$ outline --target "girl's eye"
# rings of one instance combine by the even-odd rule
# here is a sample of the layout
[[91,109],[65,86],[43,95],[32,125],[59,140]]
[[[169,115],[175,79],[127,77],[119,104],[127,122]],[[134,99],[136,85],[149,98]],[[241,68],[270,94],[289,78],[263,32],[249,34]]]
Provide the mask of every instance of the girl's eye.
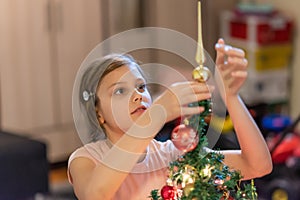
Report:
[[137,85],[139,86],[137,88],[139,92],[144,92],[146,89],[146,84],[142,83],[144,84]]
[[115,90],[114,90],[113,94],[118,95],[120,95],[125,93],[125,89],[123,88],[119,88]]

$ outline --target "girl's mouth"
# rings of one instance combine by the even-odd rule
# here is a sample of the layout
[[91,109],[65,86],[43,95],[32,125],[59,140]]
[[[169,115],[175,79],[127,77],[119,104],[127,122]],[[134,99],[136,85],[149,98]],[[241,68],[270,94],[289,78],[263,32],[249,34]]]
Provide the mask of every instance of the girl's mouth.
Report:
[[138,107],[132,112],[130,113],[133,114],[143,112],[147,109],[145,106],[142,106]]

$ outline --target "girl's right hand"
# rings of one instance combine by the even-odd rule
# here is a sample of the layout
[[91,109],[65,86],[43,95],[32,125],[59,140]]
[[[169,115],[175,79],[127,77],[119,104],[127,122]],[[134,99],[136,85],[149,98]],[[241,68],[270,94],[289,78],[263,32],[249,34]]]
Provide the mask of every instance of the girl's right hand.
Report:
[[204,107],[188,107],[188,104],[211,98],[211,91],[213,90],[213,86],[208,86],[204,83],[195,82],[194,80],[190,82],[182,82],[174,83],[161,94],[153,103],[153,105],[158,105],[162,106],[165,110],[167,116],[166,117],[167,122],[175,119],[181,116],[198,114],[204,111]]

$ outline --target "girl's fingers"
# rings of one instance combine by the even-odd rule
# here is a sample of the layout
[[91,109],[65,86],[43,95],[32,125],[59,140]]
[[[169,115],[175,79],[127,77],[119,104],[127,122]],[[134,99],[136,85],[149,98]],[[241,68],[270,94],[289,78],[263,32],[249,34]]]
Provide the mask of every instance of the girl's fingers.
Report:
[[222,76],[225,77],[230,73],[230,74],[235,72],[236,71],[244,71],[246,72],[248,66],[248,62],[247,59],[243,59],[234,57],[235,58],[229,58],[227,63],[223,64],[221,64],[217,67],[221,70],[222,74],[226,74]]
[[[179,101],[180,106],[186,106],[187,104],[203,100],[211,98],[211,93],[213,87],[206,87],[199,90],[195,89],[196,90],[192,90],[192,88],[186,89],[184,89],[180,91],[177,92],[179,93],[174,93],[176,96],[178,103]],[[212,89],[209,89],[210,88]]]
[[[218,43],[215,46],[215,48],[217,52],[216,64],[220,67],[219,65],[230,63],[234,63],[235,65],[235,62],[240,63],[242,67],[243,66],[247,65],[247,61],[245,58],[245,52],[241,49],[233,47],[229,45],[226,45],[223,39],[219,39]],[[238,60],[238,59],[242,59],[243,60]]]
[[248,72],[246,71],[234,71],[230,74],[234,77],[237,78],[247,78],[248,74]]
[[228,64],[227,65],[234,67],[237,69],[247,69],[248,63],[247,59],[243,58],[233,57],[229,57],[227,61],[228,61]]
[[224,48],[225,43],[223,39],[219,39],[217,45],[216,43],[215,48],[217,52],[216,60],[216,64],[218,65],[225,62],[225,51],[221,51],[222,48]]
[[192,94],[199,94],[212,92],[214,90],[214,86],[208,85],[204,84],[206,83],[201,83],[197,82],[193,81],[195,82],[189,82],[181,83],[180,85],[176,85],[170,88],[171,91],[175,94],[179,96],[184,96],[182,97]]
[[204,85],[202,84],[201,86],[197,86],[197,84],[193,89],[194,93],[205,93],[210,92],[210,93],[214,91],[215,87],[211,85]]
[[189,104],[192,103],[211,98],[211,92],[214,88],[213,86],[209,86],[205,84],[196,82],[183,82],[174,84],[170,87],[161,95],[155,99],[155,104],[159,104],[166,108],[168,111],[167,121],[172,120],[182,115],[190,115],[197,114],[203,111],[203,108],[197,107],[199,106],[193,107],[188,107]]
[[211,93],[202,93],[200,94],[192,94],[179,97],[178,96],[178,101],[179,101],[181,106],[185,106],[190,103],[196,102],[207,99],[211,98]]
[[241,49],[233,47],[229,45],[226,45],[221,43],[217,43],[215,46],[215,47],[217,51],[218,52],[224,54],[229,57],[235,57],[244,58],[245,56],[245,52]]
[[215,48],[217,52],[217,58],[216,63],[219,74],[225,88],[226,94],[237,94],[240,88],[241,88],[247,77],[247,72],[248,62],[246,58],[245,60],[245,53],[242,49],[231,47],[233,46],[228,45],[227,46],[223,40],[219,40],[215,47]]
[[244,58],[245,56],[245,52],[241,49],[229,46],[229,47],[226,46],[224,47],[225,53],[228,57],[235,57]]
[[183,107],[182,110],[182,115],[193,115],[198,114],[204,111],[205,110],[204,107]]
[[182,95],[190,95],[199,94],[212,93],[210,92],[214,91],[214,86],[210,86],[202,84],[200,85],[191,85],[191,87],[188,87],[182,90],[181,89]]

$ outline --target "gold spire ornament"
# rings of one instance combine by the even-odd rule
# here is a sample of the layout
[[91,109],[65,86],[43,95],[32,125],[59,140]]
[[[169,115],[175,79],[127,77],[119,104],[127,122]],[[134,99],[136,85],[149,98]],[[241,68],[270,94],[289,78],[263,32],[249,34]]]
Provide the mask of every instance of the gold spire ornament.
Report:
[[202,32],[201,13],[201,4],[200,0],[198,0],[198,37],[197,50],[195,59],[198,64],[198,67],[195,68],[192,73],[193,79],[200,82],[206,82],[210,78],[211,74],[210,70],[206,67],[204,66],[204,62],[205,60],[203,44],[202,39]]

